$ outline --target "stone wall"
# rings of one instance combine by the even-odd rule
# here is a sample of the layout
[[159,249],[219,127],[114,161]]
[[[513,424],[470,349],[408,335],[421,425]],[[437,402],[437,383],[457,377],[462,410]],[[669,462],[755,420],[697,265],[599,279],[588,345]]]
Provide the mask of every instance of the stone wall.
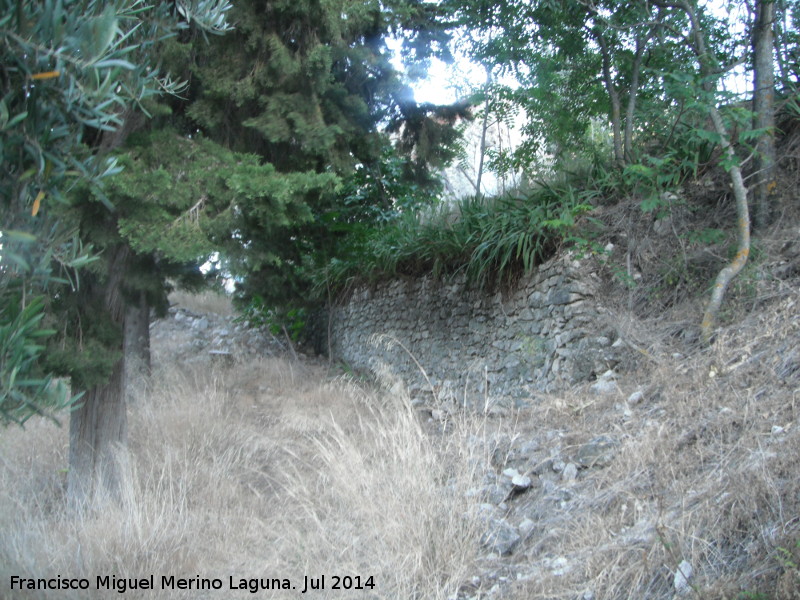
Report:
[[595,300],[601,279],[591,271],[591,261],[562,255],[544,263],[510,292],[489,293],[465,285],[463,278],[443,282],[430,277],[406,281],[398,280],[358,289],[331,312],[331,347],[334,354],[355,369],[387,374],[405,383],[414,398],[431,398],[432,388],[438,397],[477,406],[483,403],[520,404],[542,391],[552,391],[577,382],[588,381],[614,367],[620,359],[621,344],[616,341],[615,330]]

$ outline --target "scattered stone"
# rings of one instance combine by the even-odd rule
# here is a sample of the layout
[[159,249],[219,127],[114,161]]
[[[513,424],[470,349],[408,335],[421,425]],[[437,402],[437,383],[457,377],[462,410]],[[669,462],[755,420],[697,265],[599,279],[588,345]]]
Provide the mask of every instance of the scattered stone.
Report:
[[608,370],[598,377],[596,382],[591,387],[592,392],[599,395],[607,395],[616,392],[618,388],[616,382],[616,375],[612,370]]
[[533,530],[535,526],[535,522],[531,519],[526,517],[523,521],[519,524],[518,529],[521,534],[527,536]]
[[641,390],[637,390],[630,395],[627,401],[631,405],[636,405],[640,403],[644,400],[644,392]]
[[673,583],[676,591],[679,595],[683,595],[687,594],[692,590],[689,582],[693,575],[693,567],[688,561],[684,560],[679,564],[674,576]]
[[511,487],[498,484],[493,484],[485,488],[485,492],[487,500],[494,505],[498,505],[505,501],[511,491]]
[[503,556],[511,554],[521,538],[516,529],[506,521],[501,519],[496,519],[491,522],[489,529],[481,538],[481,544],[491,551]]
[[209,322],[206,317],[202,317],[192,322],[192,328],[199,331],[205,331],[209,326]]
[[530,477],[526,475],[517,474],[512,478],[511,482],[515,491],[523,491],[528,489],[532,486],[532,481]]
[[578,469],[577,465],[571,462],[565,466],[562,472],[561,476],[563,481],[568,482],[574,481],[577,477]]
[[549,567],[552,575],[557,576],[562,576],[573,570],[571,565],[566,557],[561,556],[555,558],[550,561]]
[[595,438],[580,447],[575,455],[575,459],[580,466],[587,467],[603,467],[608,465],[612,461],[616,454],[619,443],[616,439],[609,436],[603,435]]

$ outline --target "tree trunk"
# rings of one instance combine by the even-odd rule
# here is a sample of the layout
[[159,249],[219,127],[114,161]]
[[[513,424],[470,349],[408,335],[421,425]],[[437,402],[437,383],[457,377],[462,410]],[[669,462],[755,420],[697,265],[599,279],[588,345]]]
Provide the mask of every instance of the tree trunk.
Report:
[[487,142],[487,136],[491,104],[490,100],[492,77],[491,67],[485,65],[486,79],[485,89],[487,96],[485,106],[485,112],[482,125],[479,153],[480,151],[479,162],[475,184],[476,194],[479,198],[482,194],[481,189]]
[[760,229],[769,225],[772,217],[772,199],[776,185],[775,178],[775,137],[774,92],[773,31],[775,9],[774,0],[757,0],[756,5],[756,16],[753,40],[754,88],[754,128],[767,130],[759,136],[756,145],[756,165],[757,173],[754,186],[755,226]]
[[79,507],[91,501],[98,492],[107,492],[113,497],[118,496],[122,475],[117,454],[127,443],[127,428],[126,407],[122,391],[124,378],[124,358],[117,363],[107,384],[86,390],[80,402],[80,407],[71,413],[69,439],[69,466],[67,482],[68,499],[73,506]]
[[[706,343],[711,343],[720,307],[730,282],[738,275],[748,260],[750,248],[750,218],[747,200],[747,192],[729,135],[716,105],[712,102],[709,107],[710,116],[715,129],[720,136],[722,149],[731,166],[728,172],[734,194],[738,221],[737,225],[738,243],[737,252],[733,260],[719,272],[706,307],[701,325],[701,339]],[[708,54],[702,29],[693,6],[686,0],[679,3],[690,19],[694,48],[705,83],[704,88],[707,95],[712,98],[715,90],[715,83],[712,76],[715,71],[712,57]]]
[[150,321],[150,308],[145,291],[140,290],[137,302],[129,304],[126,309],[125,320],[124,345],[124,352],[126,363],[126,376],[132,377],[138,374],[149,377],[151,370],[150,337],[149,325]]
[[[118,452],[125,447],[127,440],[127,419],[124,389],[125,375],[124,341],[118,349],[120,358],[114,367],[108,382],[83,391],[79,407],[70,414],[69,455],[69,468],[67,480],[67,493],[69,502],[76,507],[83,506],[94,499],[98,493],[106,492],[114,496],[118,496],[123,474]],[[104,283],[87,292],[101,296],[103,306],[114,323],[124,332],[125,305],[121,292],[122,280],[126,273],[130,249],[126,244],[109,250],[108,274]],[[89,320],[96,315],[85,315]]]
[[609,96],[611,107],[611,120],[613,136],[614,156],[615,163],[620,166],[624,165],[625,161],[623,148],[621,126],[621,103],[619,94],[614,84],[613,77],[611,71],[611,62],[609,50],[602,34],[594,29],[593,34],[601,50],[602,62],[603,78],[606,89]]
[[633,146],[633,128],[634,122],[641,67],[647,40],[638,35],[636,39],[636,50],[631,70],[631,77],[627,108],[626,113],[624,137],[624,158],[628,164],[633,160],[632,150]]

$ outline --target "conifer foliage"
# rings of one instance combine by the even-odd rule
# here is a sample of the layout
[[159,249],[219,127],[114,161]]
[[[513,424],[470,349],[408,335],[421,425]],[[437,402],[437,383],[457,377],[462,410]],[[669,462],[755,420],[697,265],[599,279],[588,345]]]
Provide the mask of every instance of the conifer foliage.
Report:
[[[176,108],[186,120],[213,140],[234,150],[257,154],[275,171],[264,179],[264,172],[237,179],[238,193],[233,229],[219,238],[245,299],[259,297],[269,306],[295,306],[304,304],[312,287],[312,272],[334,255],[347,234],[395,209],[400,187],[431,185],[431,168],[448,160],[455,137],[445,107],[416,105],[410,89],[392,66],[384,38],[391,32],[400,33],[413,26],[404,54],[414,62],[445,52],[443,27],[435,23],[436,12],[429,3],[407,0],[383,4],[360,0],[279,0],[267,2],[241,0],[230,14],[236,31],[205,46],[198,36],[168,51],[176,66],[189,65],[183,76],[190,81],[188,104]],[[386,129],[404,132],[401,150],[393,150]]]
[[151,98],[181,87],[158,69],[153,47],[178,31],[191,28],[219,34],[229,29],[224,19],[229,5],[221,0],[202,0],[148,4],[135,0],[94,1],[50,0],[41,1],[0,2],[0,192],[2,258],[0,264],[0,415],[3,421],[23,422],[31,415],[68,403],[63,392],[54,394],[48,373],[69,376],[77,402],[70,417],[69,497],[78,503],[102,487],[113,489],[118,478],[112,451],[125,440],[123,328],[129,269],[144,257],[136,257],[129,239],[119,233],[120,214],[101,184],[120,171],[118,161],[108,154],[122,144],[138,120],[135,116]]

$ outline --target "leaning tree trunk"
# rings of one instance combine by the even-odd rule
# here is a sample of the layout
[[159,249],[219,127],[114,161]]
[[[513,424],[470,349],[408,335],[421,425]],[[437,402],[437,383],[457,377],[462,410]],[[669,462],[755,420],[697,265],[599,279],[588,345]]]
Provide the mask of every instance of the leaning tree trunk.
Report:
[[[714,127],[720,138],[720,144],[727,161],[730,165],[729,174],[736,204],[738,244],[736,255],[730,263],[720,271],[715,281],[711,296],[705,310],[701,327],[701,338],[706,343],[711,343],[720,307],[730,282],[738,275],[748,260],[750,249],[750,219],[746,188],[730,138],[720,113],[713,101],[709,106],[710,116]],[[714,71],[712,59],[707,50],[703,32],[693,6],[688,1],[684,0],[678,3],[690,19],[694,48],[705,83],[705,93],[712,97],[714,91],[713,75]]]
[[[67,481],[68,500],[73,506],[80,507],[91,501],[99,493],[107,492],[113,496],[118,496],[123,474],[118,452],[125,447],[127,440],[127,419],[124,389],[125,375],[124,345],[121,341],[118,349],[119,359],[114,366],[109,380],[103,385],[98,385],[88,389],[72,391],[83,392],[79,407],[70,414],[69,453],[69,467]],[[121,292],[122,280],[126,270],[130,249],[124,244],[109,250],[108,275],[104,283],[88,291],[99,297],[112,322],[124,332],[125,305]],[[86,314],[85,318],[89,319],[94,316]]]

